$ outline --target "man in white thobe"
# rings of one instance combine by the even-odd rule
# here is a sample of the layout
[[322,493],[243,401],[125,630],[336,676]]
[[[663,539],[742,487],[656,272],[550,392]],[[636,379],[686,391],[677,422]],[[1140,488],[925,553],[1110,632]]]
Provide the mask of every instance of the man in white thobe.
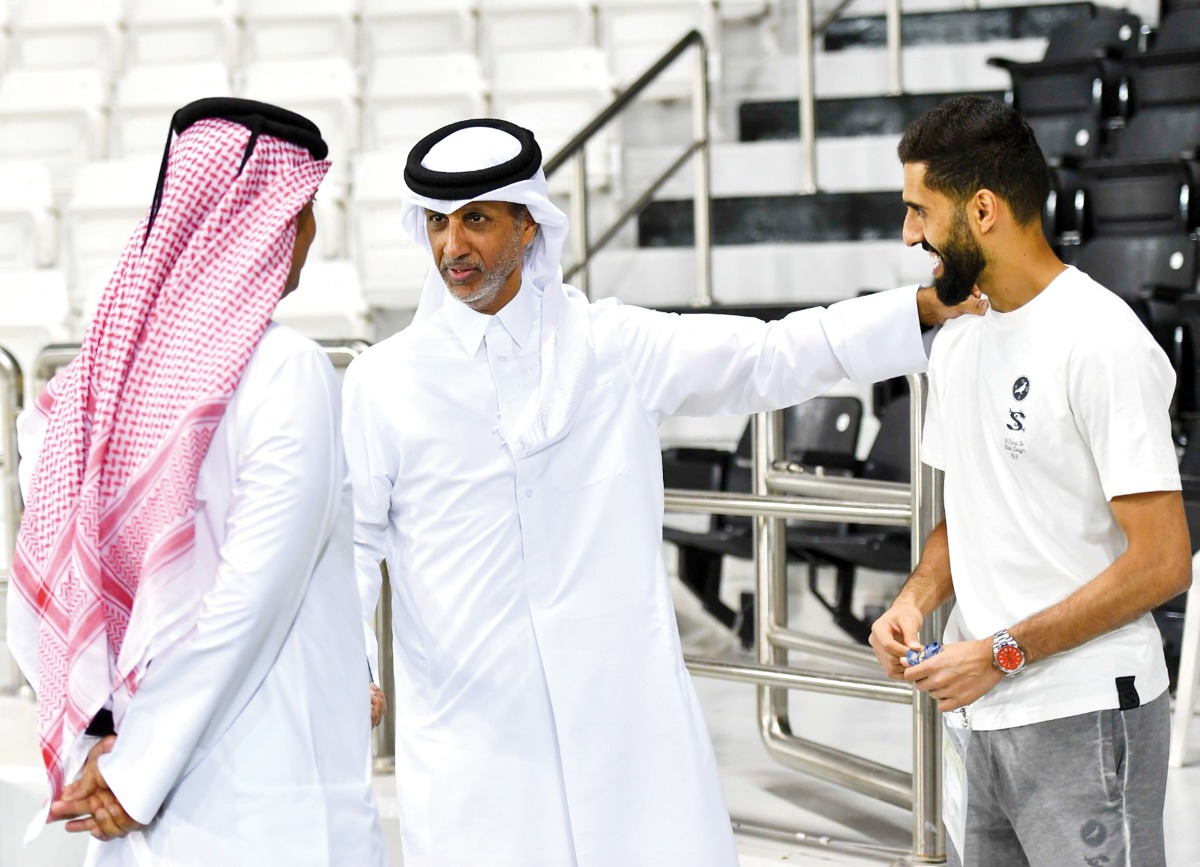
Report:
[[914,291],[900,290],[792,314],[778,323],[715,315],[678,316],[612,303],[592,304],[561,280],[559,262],[568,220],[549,200],[538,147],[529,131],[500,120],[473,120],[442,128],[419,143],[408,157],[405,227],[434,257],[417,318],[409,328],[365,352],[346,373],[344,426],[356,504],[355,540],[359,582],[368,619],[379,597],[381,560],[387,563],[393,597],[397,782],[405,867],[732,867],[738,862],[710,740],[682,654],[661,554],[663,495],[658,423],[668,416],[759,412],[794,405],[849,377],[864,383],[923,369],[925,360]]
[[[38,694],[40,719],[53,719],[65,702],[65,722],[40,729],[54,799],[47,817],[92,835],[86,864],[121,867],[157,865],[331,867],[383,867],[385,850],[369,782],[368,678],[352,566],[352,500],[340,429],[340,383],[321,347],[269,319],[280,296],[294,289],[315,231],[311,199],[328,166],[317,128],[301,117],[259,103],[220,99],[191,104],[174,117],[175,139],[154,204],[116,270],[77,359],[20,421],[21,477],[28,504],[22,574],[55,587],[54,558],[39,555],[39,533],[59,500],[74,502],[67,525],[78,538],[72,553],[103,564],[96,586],[108,624],[95,641],[84,640],[89,618],[74,613],[63,659],[47,658],[59,612],[27,579],[10,599],[10,642],[23,671]],[[106,478],[102,442],[134,467],[127,485],[106,477],[117,495],[85,520],[93,477]],[[65,496],[50,474],[87,455],[82,487]],[[119,580],[127,569],[135,579],[131,610],[123,609]],[[123,526],[153,531],[141,557],[137,538],[121,536]],[[84,563],[68,575],[76,589],[95,581]],[[76,707],[91,721],[84,733],[73,731]],[[54,669],[63,663],[72,673],[64,684]],[[82,409],[83,431],[72,414]]]

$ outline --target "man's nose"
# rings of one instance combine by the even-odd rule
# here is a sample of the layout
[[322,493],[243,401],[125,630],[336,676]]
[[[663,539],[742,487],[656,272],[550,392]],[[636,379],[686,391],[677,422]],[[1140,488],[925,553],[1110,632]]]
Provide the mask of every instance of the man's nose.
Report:
[[904,243],[908,246],[914,246],[920,243],[924,240],[924,235],[911,212],[905,215],[902,232],[902,238]]
[[465,234],[463,227],[454,221],[449,221],[446,232],[445,244],[443,251],[444,256],[451,258],[457,258],[465,254],[468,250]]

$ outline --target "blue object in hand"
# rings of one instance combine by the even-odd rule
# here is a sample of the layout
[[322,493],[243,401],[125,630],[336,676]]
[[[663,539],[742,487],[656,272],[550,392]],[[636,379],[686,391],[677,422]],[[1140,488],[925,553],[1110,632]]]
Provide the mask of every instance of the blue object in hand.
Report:
[[910,666],[915,666],[941,651],[942,647],[939,642],[931,642],[923,647],[920,651],[910,649],[906,653],[906,659]]

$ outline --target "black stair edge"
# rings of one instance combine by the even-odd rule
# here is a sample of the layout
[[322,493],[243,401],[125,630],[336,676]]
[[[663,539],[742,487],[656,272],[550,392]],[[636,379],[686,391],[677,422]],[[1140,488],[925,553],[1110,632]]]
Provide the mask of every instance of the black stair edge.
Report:
[[[1046,38],[1055,27],[1069,21],[1086,20],[1095,17],[1096,8],[1092,2],[1070,2],[1057,4],[937,11],[902,14],[901,39],[904,47],[933,44],[956,44],[1032,38]],[[887,45],[887,25],[885,16],[862,16],[838,19],[830,25],[823,35],[822,46],[825,51],[836,51],[848,48],[882,47]]]
[[[817,138],[869,135],[901,135],[912,121],[945,100],[968,92],[932,93],[819,99],[816,104]],[[742,102],[738,107],[739,142],[797,139],[799,135],[799,100],[762,100]],[[971,91],[972,95],[1004,99],[1004,91]]]
[[[725,197],[712,200],[712,243],[717,246],[774,243],[830,242],[901,239],[904,209],[899,190],[884,191],[815,193],[810,195]],[[652,203],[638,215],[638,247],[677,247],[694,245],[692,200],[663,200]]]

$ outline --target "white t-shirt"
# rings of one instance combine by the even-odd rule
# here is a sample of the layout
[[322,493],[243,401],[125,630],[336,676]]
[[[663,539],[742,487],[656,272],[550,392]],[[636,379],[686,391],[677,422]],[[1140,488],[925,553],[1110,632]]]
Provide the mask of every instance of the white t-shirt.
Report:
[[[1106,569],[1128,546],[1107,502],[1116,496],[1181,488],[1167,411],[1176,378],[1166,357],[1124,301],[1076,269],[1068,268],[1031,301],[1014,311],[962,317],[947,323],[934,342],[929,367],[930,389],[923,441],[924,462],[945,471],[945,504],[956,605],[946,628],[945,642],[986,638],[1062,600]],[[1159,634],[1149,613],[1074,650],[1031,664],[1019,676],[1005,679],[970,708],[972,727],[982,730],[1008,728],[1120,706],[1115,678],[1131,676],[1143,704],[1160,695],[1169,684]]]

